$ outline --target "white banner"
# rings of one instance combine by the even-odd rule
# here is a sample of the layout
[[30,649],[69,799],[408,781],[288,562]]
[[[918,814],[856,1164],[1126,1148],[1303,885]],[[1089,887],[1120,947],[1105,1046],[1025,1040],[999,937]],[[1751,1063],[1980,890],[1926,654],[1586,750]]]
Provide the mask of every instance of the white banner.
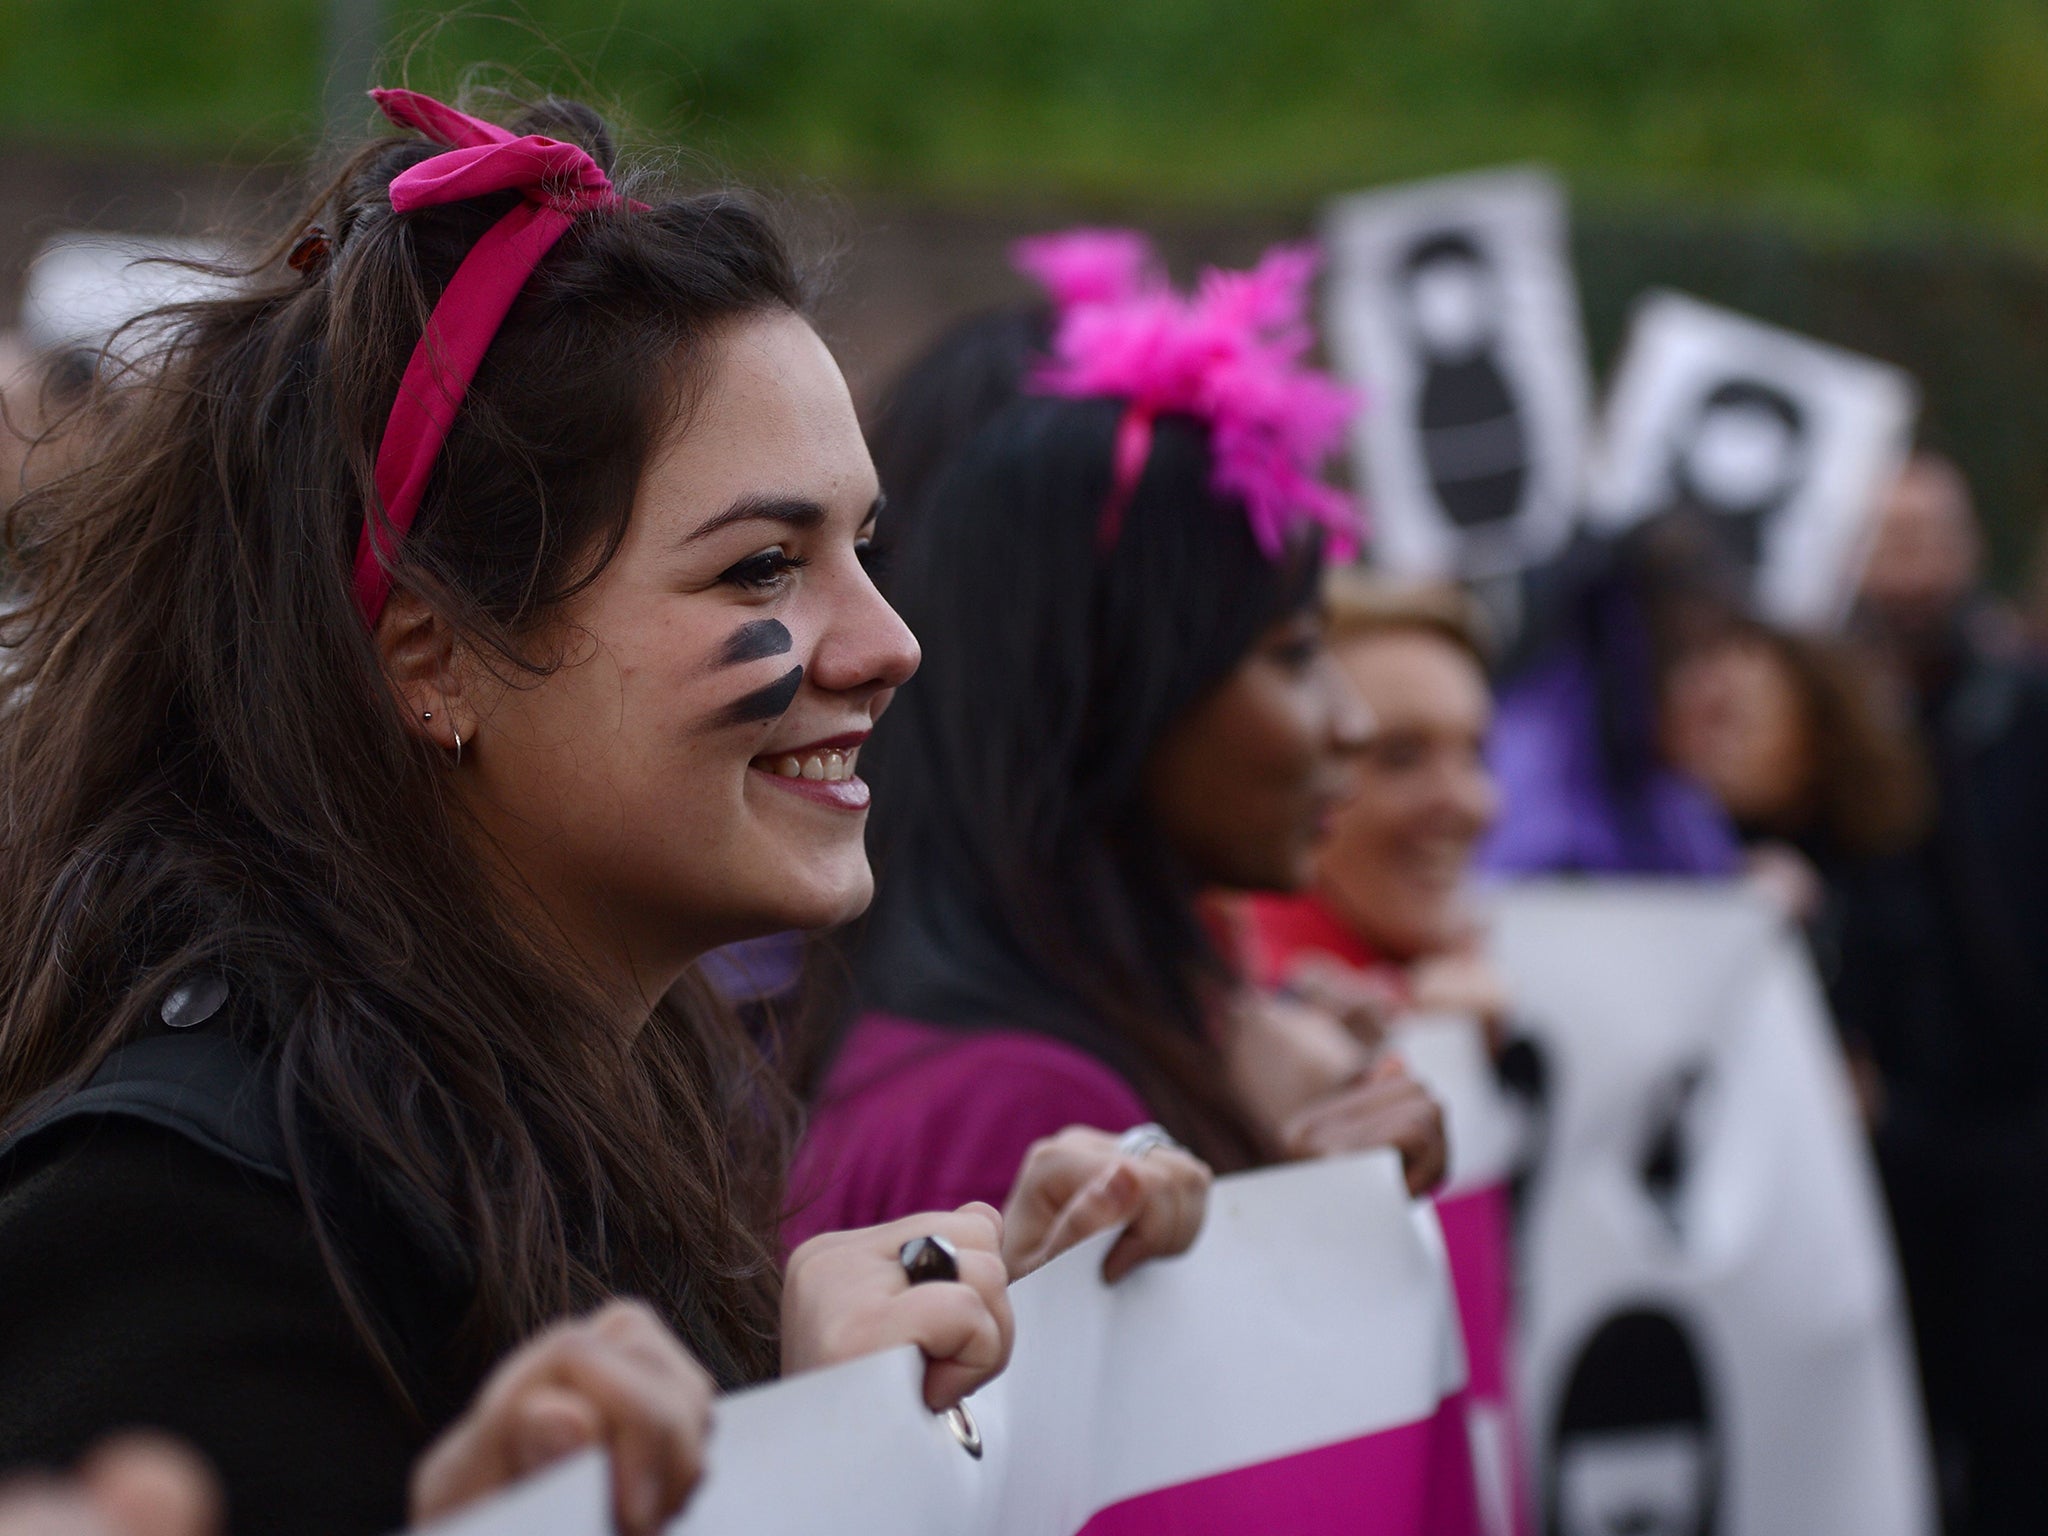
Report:
[[[1072,1536],[1094,1516],[1130,1499],[1427,1421],[1463,1382],[1464,1366],[1435,1215],[1407,1198],[1396,1154],[1385,1151],[1219,1179],[1202,1236],[1186,1257],[1146,1265],[1112,1288],[1098,1276],[1110,1234],[1092,1240],[1012,1287],[1018,1330],[1010,1369],[968,1403],[984,1447],[978,1460],[920,1402],[920,1358],[907,1349],[746,1391],[721,1402],[705,1482],[673,1532],[687,1536]],[[445,1536],[610,1536],[602,1461],[589,1453],[436,1530]]]
[[1354,431],[1360,477],[1370,494],[1375,564],[1405,576],[1483,578],[1507,575],[1546,559],[1564,544],[1577,517],[1591,388],[1567,243],[1566,194],[1556,178],[1538,169],[1513,169],[1440,179],[1343,198],[1331,204],[1323,224],[1329,267],[1326,334],[1337,365],[1368,396]]
[[1896,1270],[1871,1164],[1804,942],[1743,890],[1706,883],[1554,882],[1508,888],[1494,899],[1494,948],[1518,1011],[1549,1059],[1547,1129],[1522,1228],[1523,1381],[1549,1531],[1558,1536],[1927,1536],[1933,1529],[1928,1463]]
[[1528,1130],[1526,1110],[1501,1088],[1481,1024],[1470,1016],[1450,1014],[1406,1014],[1398,1018],[1390,1046],[1413,1076],[1433,1094],[1443,1112],[1449,1152],[1448,1168],[1440,1199],[1508,1183],[1523,1158]]

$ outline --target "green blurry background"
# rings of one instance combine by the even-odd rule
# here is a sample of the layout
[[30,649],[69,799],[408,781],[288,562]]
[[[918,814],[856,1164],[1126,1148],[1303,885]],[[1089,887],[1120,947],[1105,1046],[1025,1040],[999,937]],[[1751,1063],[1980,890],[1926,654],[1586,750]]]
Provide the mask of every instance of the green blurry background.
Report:
[[[1766,206],[1836,227],[1937,210],[2027,227],[2048,222],[2048,11],[2036,0],[1090,0],[535,0],[500,17],[436,21],[438,9],[384,0],[390,32],[425,44],[414,68],[420,84],[446,84],[449,60],[491,57],[556,81],[591,82],[657,132],[692,131],[745,170],[811,174],[868,185],[988,196],[1022,189],[1145,201],[1273,201],[1504,158],[1548,158],[1592,191],[1656,191]],[[327,8],[315,0],[10,0],[0,11],[0,126],[19,135],[253,155],[302,138],[317,126]]]
[[[1005,219],[1122,215],[1189,232],[1181,248],[1241,245],[1221,232],[1299,229],[1329,192],[1510,160],[1550,161],[1578,194],[1576,249],[1596,356],[1604,363],[1641,288],[1669,283],[1905,364],[1927,387],[1929,432],[1966,462],[1991,516],[2002,584],[2020,582],[2048,492],[2048,10],[2045,0],[958,0],[547,0],[459,13],[383,0],[384,77],[445,89],[466,63],[484,58],[621,110],[640,139],[697,146],[719,165],[784,186],[830,186],[856,211],[856,235],[877,208],[943,242],[951,209],[992,254]],[[316,144],[334,78],[330,7],[315,0],[0,0],[0,154],[291,165]]]

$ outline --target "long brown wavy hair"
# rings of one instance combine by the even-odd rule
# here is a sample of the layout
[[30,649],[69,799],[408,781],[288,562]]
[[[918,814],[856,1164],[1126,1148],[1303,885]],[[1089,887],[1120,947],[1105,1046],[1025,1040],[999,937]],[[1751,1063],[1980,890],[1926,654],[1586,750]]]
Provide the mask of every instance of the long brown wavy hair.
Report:
[[[21,501],[7,520],[20,603],[4,620],[6,690],[0,697],[0,1121],[4,1127],[72,1089],[132,1035],[177,973],[201,964],[263,982],[280,1111],[302,1199],[367,1343],[389,1364],[313,1175],[310,1143],[332,1137],[408,1211],[423,1214],[468,1261],[475,1289],[462,1337],[486,1359],[561,1312],[625,1291],[651,1299],[726,1383],[773,1373],[777,1281],[773,1230],[788,1134],[786,1096],[740,1028],[707,995],[671,998],[629,1042],[585,975],[492,885],[458,812],[444,756],[409,733],[350,592],[350,569],[389,404],[432,305],[463,256],[517,194],[396,216],[387,184],[436,147],[394,136],[360,150],[229,295],[152,318],[99,404],[98,449],[82,467]],[[528,281],[469,392],[395,573],[515,680],[551,665],[551,620],[619,547],[645,457],[702,388],[719,328],[747,315],[800,306],[800,283],[785,245],[759,206],[732,191],[677,195],[643,171],[614,177],[652,210],[583,216]],[[589,108],[553,99],[500,114],[517,130],[576,140],[611,168],[612,135]],[[327,232],[331,254],[304,274],[284,259],[309,224]]]
[[1916,724],[1900,700],[1889,695],[1871,658],[1836,638],[1750,624],[1738,631],[1732,643],[1757,645],[1773,658],[1798,697],[1809,756],[1809,775],[1798,810],[1809,836],[1817,836],[1843,856],[1862,859],[1896,856],[1912,848],[1926,832],[1933,805],[1933,781]]

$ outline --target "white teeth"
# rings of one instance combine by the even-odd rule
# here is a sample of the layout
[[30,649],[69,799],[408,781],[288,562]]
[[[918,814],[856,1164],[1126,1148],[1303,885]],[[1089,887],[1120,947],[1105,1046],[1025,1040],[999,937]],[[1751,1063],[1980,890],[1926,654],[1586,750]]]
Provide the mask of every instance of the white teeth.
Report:
[[778,757],[757,759],[757,765],[766,771],[787,779],[802,779],[821,782],[844,782],[855,778],[858,747],[850,750],[829,749],[807,755],[786,754]]

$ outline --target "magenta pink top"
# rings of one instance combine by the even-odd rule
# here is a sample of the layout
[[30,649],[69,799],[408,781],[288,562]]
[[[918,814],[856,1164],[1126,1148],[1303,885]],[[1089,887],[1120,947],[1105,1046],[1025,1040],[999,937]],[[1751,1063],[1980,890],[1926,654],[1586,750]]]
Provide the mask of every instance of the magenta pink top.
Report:
[[[1013,1030],[961,1031],[882,1014],[858,1018],[828,1077],[792,1177],[793,1213],[783,1228],[788,1248],[822,1231],[862,1226],[980,1199],[1000,1207],[1032,1141],[1078,1123],[1117,1133],[1152,1118],[1129,1083],[1094,1057],[1045,1036]],[[1460,1396],[1414,1424],[1139,1496],[1096,1515],[1081,1536],[1238,1536],[1251,1531],[1285,1531],[1291,1536],[1481,1536],[1471,1456]]]
[[1001,1208],[1032,1142],[1076,1124],[1119,1133],[1153,1118],[1136,1092],[1120,1075],[1086,1052],[1039,1034],[1016,1030],[962,1030],[871,1012],[856,1020],[826,1080],[792,1171],[790,1213],[783,1232],[786,1249],[817,1233],[873,1225],[922,1211],[951,1209],[976,1199]]

